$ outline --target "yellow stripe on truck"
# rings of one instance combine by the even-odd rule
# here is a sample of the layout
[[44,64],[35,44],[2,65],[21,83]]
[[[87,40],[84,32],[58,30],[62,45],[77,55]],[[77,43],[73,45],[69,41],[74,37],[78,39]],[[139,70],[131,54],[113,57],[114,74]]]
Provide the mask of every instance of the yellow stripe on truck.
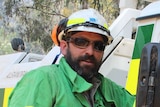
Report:
[[140,59],[132,59],[129,72],[127,81],[126,88],[131,94],[136,95],[137,87],[138,77],[139,67]]
[[14,88],[5,88],[4,94],[3,107],[8,107],[8,100],[9,96],[13,89]]

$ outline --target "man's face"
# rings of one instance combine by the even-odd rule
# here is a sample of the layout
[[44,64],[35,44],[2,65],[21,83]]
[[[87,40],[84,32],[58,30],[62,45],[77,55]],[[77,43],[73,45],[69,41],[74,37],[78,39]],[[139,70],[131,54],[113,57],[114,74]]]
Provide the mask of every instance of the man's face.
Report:
[[99,34],[88,32],[78,32],[71,36],[71,38],[64,44],[66,44],[66,48],[64,48],[65,52],[64,53],[62,49],[62,52],[66,60],[71,67],[80,75],[87,80],[88,80],[98,73],[98,70],[101,64],[102,60],[103,52],[104,54],[102,47],[105,47],[101,44],[103,44],[103,40],[101,36]]

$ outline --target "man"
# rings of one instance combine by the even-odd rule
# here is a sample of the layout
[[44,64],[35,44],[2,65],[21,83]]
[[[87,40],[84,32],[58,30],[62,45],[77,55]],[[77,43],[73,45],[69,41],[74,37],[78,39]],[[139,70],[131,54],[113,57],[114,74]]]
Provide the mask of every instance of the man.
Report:
[[131,95],[123,88],[115,84],[115,83],[99,74],[98,71],[102,63],[102,59],[104,52],[105,46],[111,42],[112,38],[109,34],[107,28],[105,19],[96,11],[93,9],[84,9],[86,10],[81,10],[72,14],[66,21],[66,25],[64,29],[58,34],[58,38],[60,45],[61,53],[65,56],[60,59],[59,64],[55,64],[39,68],[27,73],[17,85],[13,91],[9,99],[9,107],[132,107],[135,97]]
[[24,42],[22,39],[18,38],[13,38],[11,42],[12,49],[18,52],[22,52],[25,51],[25,47]]

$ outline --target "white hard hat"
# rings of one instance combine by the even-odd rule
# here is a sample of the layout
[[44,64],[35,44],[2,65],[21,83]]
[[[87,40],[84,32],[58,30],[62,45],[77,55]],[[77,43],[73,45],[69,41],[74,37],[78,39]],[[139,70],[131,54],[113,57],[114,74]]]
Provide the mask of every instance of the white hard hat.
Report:
[[99,14],[99,12],[94,9],[90,8],[89,9],[85,9],[78,11],[74,13],[70,16],[69,15],[68,20],[66,25],[66,29],[62,32],[60,34],[58,37],[60,39],[62,39],[63,34],[67,32],[74,31],[84,31],[96,33],[106,36],[108,40],[108,44],[110,44],[113,39],[110,35],[110,34],[108,30],[108,26],[106,21],[103,16]]

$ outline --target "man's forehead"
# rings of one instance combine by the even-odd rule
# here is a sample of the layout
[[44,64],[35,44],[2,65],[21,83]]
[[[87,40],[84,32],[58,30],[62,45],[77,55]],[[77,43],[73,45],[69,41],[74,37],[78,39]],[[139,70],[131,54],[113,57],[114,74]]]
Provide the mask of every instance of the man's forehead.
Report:
[[102,35],[96,33],[83,31],[81,31],[79,32],[73,33],[72,36],[76,36],[90,38],[102,38]]

